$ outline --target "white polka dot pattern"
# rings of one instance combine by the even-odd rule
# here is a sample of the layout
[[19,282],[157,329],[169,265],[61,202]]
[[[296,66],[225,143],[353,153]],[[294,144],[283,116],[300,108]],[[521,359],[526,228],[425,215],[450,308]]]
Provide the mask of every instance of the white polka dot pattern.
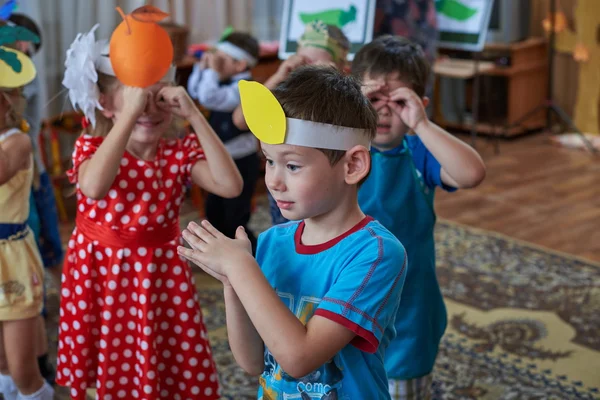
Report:
[[[102,245],[102,238],[89,239],[75,228],[69,244],[62,280],[58,352],[57,383],[70,387],[72,399],[85,400],[87,388],[96,387],[99,399],[182,399],[193,398],[218,399],[219,383],[204,378],[216,374],[199,305],[195,299],[195,290],[188,265],[176,255],[176,239],[159,247],[126,245],[123,249]],[[78,212],[98,224],[115,229],[134,231],[153,230],[176,223],[184,188],[193,164],[204,157],[195,134],[178,141],[162,142],[155,162],[139,161],[126,152],[121,161],[121,168],[106,198],[96,201],[87,198],[78,190]],[[73,156],[74,168],[69,171],[69,178],[76,184],[78,167],[96,151],[103,139],[83,135],[77,141]]]

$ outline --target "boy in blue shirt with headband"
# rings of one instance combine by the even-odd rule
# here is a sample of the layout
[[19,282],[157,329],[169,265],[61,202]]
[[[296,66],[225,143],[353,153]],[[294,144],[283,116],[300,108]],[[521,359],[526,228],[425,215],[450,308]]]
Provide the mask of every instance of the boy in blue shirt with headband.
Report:
[[200,226],[192,222],[182,235],[193,249],[179,248],[178,252],[223,283],[230,345],[237,362],[248,372],[260,376],[259,399],[390,399],[383,360],[387,345],[394,336],[393,323],[398,307],[406,270],[406,258],[403,247],[391,233],[359,209],[357,198],[358,186],[367,177],[370,167],[369,147],[376,130],[377,115],[354,78],[344,76],[334,68],[309,66],[297,69],[271,93],[267,88],[255,82],[239,82],[244,116],[251,130],[260,140],[267,162],[265,182],[284,216],[293,221],[271,228],[259,237],[256,261],[252,258],[249,241],[242,228],[238,228],[236,239],[229,239],[204,220]]
[[477,186],[485,176],[485,165],[475,150],[430,121],[425,111],[429,99],[424,96],[429,70],[425,55],[420,47],[404,38],[386,35],[377,39],[362,48],[353,59],[352,73],[363,80],[363,91],[370,99],[379,116],[376,136],[372,144],[372,172],[359,192],[359,203],[362,209],[389,229],[405,246],[408,257],[407,275],[400,308],[395,323],[397,335],[388,348],[385,363],[392,399],[431,399],[431,374],[441,338],[445,330],[447,321],[446,311],[435,270],[434,227],[436,219],[434,208],[434,191],[437,186],[449,191]]

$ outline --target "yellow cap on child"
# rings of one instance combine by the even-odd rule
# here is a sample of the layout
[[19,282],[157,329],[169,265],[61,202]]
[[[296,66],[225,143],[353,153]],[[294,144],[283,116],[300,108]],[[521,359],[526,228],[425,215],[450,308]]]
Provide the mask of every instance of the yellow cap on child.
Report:
[[39,38],[30,31],[22,27],[18,26],[5,25],[0,28],[0,88],[16,88],[24,86],[33,81],[36,75],[36,69],[34,64],[30,58],[25,54],[17,50],[4,46],[6,44],[10,44],[21,41],[39,42]]
[[349,51],[348,46],[345,45],[331,35],[329,26],[321,20],[315,20],[305,25],[305,31],[298,41],[299,47],[313,47],[322,49],[330,53],[334,61],[337,62],[345,60]]

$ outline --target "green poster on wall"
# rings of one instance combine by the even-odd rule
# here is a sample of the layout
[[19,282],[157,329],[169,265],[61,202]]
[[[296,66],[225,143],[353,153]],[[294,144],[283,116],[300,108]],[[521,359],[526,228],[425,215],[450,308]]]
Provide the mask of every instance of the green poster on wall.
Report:
[[327,24],[335,25],[339,27],[349,39],[351,46],[348,58],[352,59],[354,54],[365,44],[372,40],[375,11],[375,0],[285,0],[283,10],[279,51],[279,57],[285,59],[296,52],[298,40],[304,31],[306,24],[316,20],[320,20]]

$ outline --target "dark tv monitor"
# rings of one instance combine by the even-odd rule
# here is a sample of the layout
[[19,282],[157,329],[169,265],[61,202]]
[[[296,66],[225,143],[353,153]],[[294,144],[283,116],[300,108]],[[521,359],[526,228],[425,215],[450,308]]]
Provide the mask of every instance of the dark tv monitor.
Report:
[[510,43],[520,41],[526,39],[529,35],[529,30],[531,14],[531,2],[520,0],[494,0],[492,7],[488,32],[486,40],[489,43]]

